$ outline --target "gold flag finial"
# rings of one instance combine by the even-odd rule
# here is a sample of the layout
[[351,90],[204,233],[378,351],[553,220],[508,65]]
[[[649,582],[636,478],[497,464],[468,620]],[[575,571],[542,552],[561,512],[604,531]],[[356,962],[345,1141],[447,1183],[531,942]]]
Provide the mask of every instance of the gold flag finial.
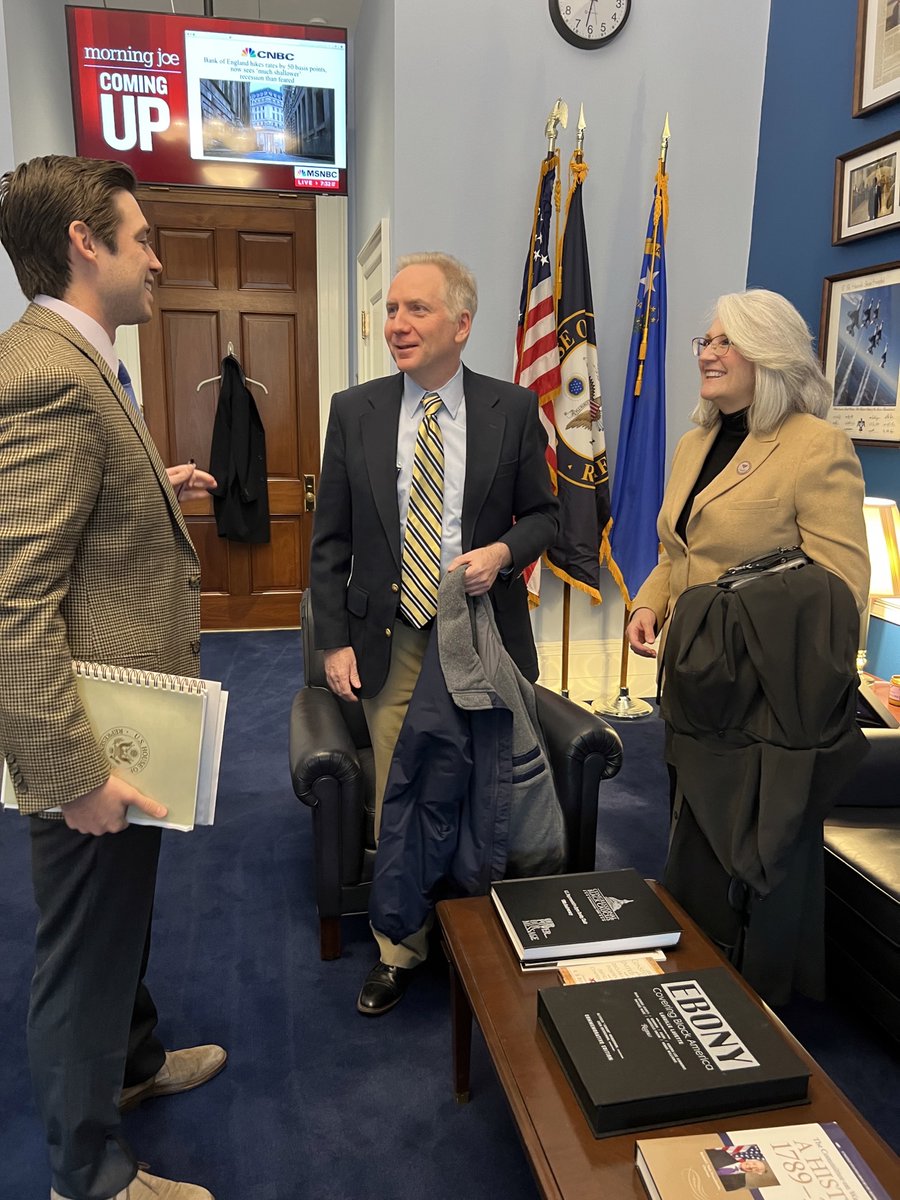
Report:
[[584,134],[586,127],[585,123],[583,102],[580,107],[580,113],[577,128],[576,154],[580,156],[583,152]]
[[663,170],[665,172],[666,159],[670,137],[669,116],[668,111],[665,119],[664,128],[661,136],[660,151],[659,159]]
[[565,130],[568,122],[568,108],[566,102],[558,97],[548,117],[545,127],[545,135],[548,140],[548,157],[554,153],[558,127],[562,125]]

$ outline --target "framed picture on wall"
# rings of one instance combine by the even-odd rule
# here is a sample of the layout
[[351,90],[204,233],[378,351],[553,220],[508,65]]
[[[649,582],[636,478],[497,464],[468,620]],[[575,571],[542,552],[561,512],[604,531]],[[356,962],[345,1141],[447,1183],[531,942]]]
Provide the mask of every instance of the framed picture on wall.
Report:
[[891,102],[900,97],[900,0],[858,0],[856,51],[853,104],[852,113],[855,118]]
[[900,225],[900,205],[898,161],[900,157],[900,131],[836,158],[833,216],[833,244],[840,244]]
[[824,372],[832,388],[832,403],[828,420],[849,434],[854,441],[870,444],[900,444],[900,418],[898,414],[898,393],[900,389],[900,262],[892,262],[864,270],[829,276],[824,279],[819,344]]

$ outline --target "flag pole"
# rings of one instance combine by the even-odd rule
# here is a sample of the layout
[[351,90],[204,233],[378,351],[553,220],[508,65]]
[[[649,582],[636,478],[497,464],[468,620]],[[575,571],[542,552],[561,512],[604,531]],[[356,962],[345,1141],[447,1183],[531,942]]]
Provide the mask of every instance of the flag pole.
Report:
[[[619,694],[613,698],[594,702],[591,707],[594,712],[600,715],[624,719],[632,719],[649,715],[653,710],[653,706],[642,699],[630,697],[627,681],[629,656],[627,629],[631,611],[630,604],[626,602],[624,612]],[[640,395],[643,379],[643,370],[646,357],[650,318],[650,305],[648,301],[643,314],[638,370],[634,391],[635,396]],[[669,116],[667,112],[661,138],[657,172],[658,178],[666,175],[666,160],[670,137]],[[653,225],[652,263],[658,253],[659,239],[659,221],[663,219],[661,198],[657,198],[661,208]]]
[[630,697],[627,680],[629,645],[626,633],[630,612],[626,605],[624,617],[620,674],[620,686],[618,695],[611,699],[594,701],[591,706],[592,711],[599,715],[625,719],[632,719],[646,716],[653,712],[653,706],[642,699]]
[[561,687],[560,691],[562,696],[568,698],[569,694],[568,682],[569,662],[570,616],[571,586],[567,583],[563,583],[563,615],[562,648]]
[[[561,695],[569,698],[569,666],[571,603],[571,585],[564,581],[563,586],[562,650],[561,679]],[[586,127],[582,103],[577,127],[576,144],[574,158],[577,163],[582,163],[583,157],[584,131]],[[559,270],[560,257],[558,253],[557,260]],[[557,293],[559,288],[557,282]]]

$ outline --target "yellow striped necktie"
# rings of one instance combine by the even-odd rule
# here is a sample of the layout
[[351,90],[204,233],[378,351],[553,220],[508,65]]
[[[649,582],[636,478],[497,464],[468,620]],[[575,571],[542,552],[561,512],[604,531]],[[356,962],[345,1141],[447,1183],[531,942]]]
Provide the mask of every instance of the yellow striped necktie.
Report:
[[444,464],[443,442],[437,414],[442,402],[438,393],[430,392],[423,396],[424,415],[419,425],[416,442],[402,559],[400,609],[402,615],[414,627],[421,628],[436,616],[437,596],[441,573],[441,554]]

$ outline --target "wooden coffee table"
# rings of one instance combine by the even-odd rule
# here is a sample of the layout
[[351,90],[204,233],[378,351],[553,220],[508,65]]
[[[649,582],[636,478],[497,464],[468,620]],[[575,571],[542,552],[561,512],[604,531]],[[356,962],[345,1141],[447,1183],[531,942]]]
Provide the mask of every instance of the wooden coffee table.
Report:
[[[630,1200],[647,1200],[633,1164],[635,1133],[596,1140],[536,1019],[536,991],[557,982],[555,970],[522,972],[489,897],[443,901],[436,908],[450,965],[454,1088],[458,1102],[468,1101],[472,1016],[476,1019],[513,1114],[541,1194],[554,1200]],[[888,1193],[900,1197],[900,1160],[784,1026],[767,1010],[790,1044],[811,1069],[810,1104],[682,1125],[639,1135],[651,1137],[674,1133],[694,1133],[812,1122],[837,1121],[859,1149]],[[676,971],[723,965],[724,960],[715,947],[660,885],[651,884],[685,930],[679,946],[667,952],[665,970]],[[748,994],[762,1004],[749,987],[740,980]]]

